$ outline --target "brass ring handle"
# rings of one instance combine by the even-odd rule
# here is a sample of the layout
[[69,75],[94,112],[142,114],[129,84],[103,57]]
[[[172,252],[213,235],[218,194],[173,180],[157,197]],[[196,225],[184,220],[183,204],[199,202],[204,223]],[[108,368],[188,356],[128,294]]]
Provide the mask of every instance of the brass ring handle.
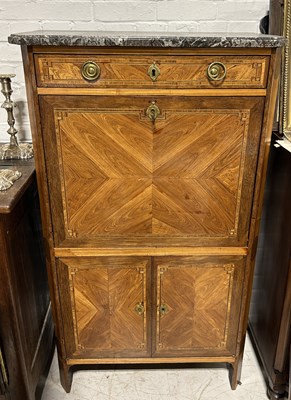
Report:
[[98,79],[100,75],[101,70],[99,65],[92,61],[88,61],[83,64],[81,68],[81,73],[84,79],[85,79],[88,81],[93,81]]
[[226,67],[223,63],[219,62],[213,62],[208,66],[207,73],[208,78],[213,81],[220,81],[224,79],[226,75]]
[[168,306],[165,304],[161,304],[159,308],[159,311],[161,315],[165,315],[169,310]]
[[156,118],[161,114],[159,107],[155,104],[155,102],[154,100],[148,108],[147,107],[146,114],[152,122],[155,122]]
[[144,313],[145,309],[144,305],[143,303],[140,303],[136,304],[135,308],[135,312],[139,315],[142,315]]

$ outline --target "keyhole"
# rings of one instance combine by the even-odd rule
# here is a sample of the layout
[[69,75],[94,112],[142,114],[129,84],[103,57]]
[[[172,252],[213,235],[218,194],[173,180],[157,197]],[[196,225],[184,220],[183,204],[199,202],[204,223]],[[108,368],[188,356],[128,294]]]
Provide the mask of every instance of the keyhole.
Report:
[[154,62],[149,68],[148,70],[148,74],[153,82],[157,80],[158,76],[160,75],[160,71],[158,67]]
[[163,315],[167,313],[168,311],[168,306],[166,304],[162,304],[160,307],[160,314]]

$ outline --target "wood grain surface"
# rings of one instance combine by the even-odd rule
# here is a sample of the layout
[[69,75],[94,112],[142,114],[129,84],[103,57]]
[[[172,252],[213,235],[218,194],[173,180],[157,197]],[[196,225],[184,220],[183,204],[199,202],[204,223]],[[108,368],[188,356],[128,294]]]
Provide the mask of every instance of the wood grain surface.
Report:
[[[88,55],[84,56],[44,55],[37,55],[35,58],[38,86],[47,87],[57,87],[61,86],[76,87],[88,86],[101,87],[141,87],[208,88],[262,88],[266,86],[269,58],[265,56],[185,56],[181,57],[156,55],[148,56],[105,56]],[[209,80],[207,74],[207,67],[214,62],[224,63],[226,70],[226,78],[217,82]],[[101,72],[100,77],[95,81],[89,82],[84,79],[81,72],[83,64],[87,62],[93,62],[99,65]],[[152,64],[156,64],[161,72],[154,83],[148,74],[148,69]]]
[[[135,356],[144,356],[149,355],[150,342],[149,333],[150,323],[149,319],[151,302],[148,293],[149,289],[150,269],[149,259],[133,257],[129,258],[108,258],[63,258],[58,265],[58,271],[63,297],[61,302],[63,317],[66,322],[64,326],[66,341],[67,355],[78,357],[86,355],[86,357]],[[141,312],[138,311],[137,307],[142,307]]]
[[[259,218],[276,94],[280,52],[273,49],[151,49],[59,47],[23,47],[23,51],[36,155],[49,274],[58,347],[61,381],[66,391],[70,390],[72,380],[71,365],[109,363],[227,362],[231,364],[230,379],[232,389],[236,388],[240,378]],[[205,72],[212,61],[223,61],[227,67],[227,77],[218,85],[210,84]],[[101,65],[100,79],[90,84],[80,78],[80,69],[84,61],[94,61]],[[147,74],[148,68],[154,61],[162,73],[154,83]],[[154,102],[160,110],[154,123],[147,118],[146,110]],[[134,311],[137,304],[146,305],[145,314]]]
[[[38,87],[36,91],[40,95],[56,95],[93,96],[138,96],[141,94],[140,89],[134,88],[106,88],[80,87],[76,88],[66,87],[59,87],[55,88],[47,87]],[[221,88],[219,91],[215,88],[209,88],[207,91],[207,97],[218,97],[218,93],[220,97],[240,97],[238,96],[253,97],[266,96],[268,90],[264,89],[238,89],[234,90]],[[195,97],[201,97],[205,96],[205,89],[172,89],[174,88],[165,89],[147,88],[144,94],[151,96],[172,96]]]
[[[244,272],[244,257],[230,256],[198,257],[159,257],[155,258],[127,257],[62,258],[58,264],[58,272],[62,296],[61,303],[65,332],[65,344],[68,357],[78,358],[119,357],[140,357],[153,355],[157,357],[170,356],[195,356],[199,357],[224,356],[233,356],[235,352],[239,313]],[[164,304],[168,308],[164,316],[159,310]],[[157,332],[153,337],[153,354],[150,345],[152,331]],[[142,305],[145,309],[139,314],[136,309],[136,305]],[[151,276],[151,263],[153,267],[153,280]]]
[[144,242],[144,246],[142,247],[137,246],[136,239],[134,242],[125,241],[121,243],[114,237],[110,245],[109,240],[104,240],[94,241],[94,247],[88,247],[88,243],[82,247],[69,248],[65,247],[55,248],[54,251],[56,257],[62,257],[85,256],[89,257],[102,256],[119,256],[126,255],[131,256],[135,255],[144,256],[163,256],[170,255],[175,256],[206,255],[248,255],[248,248],[240,247],[200,247],[191,245],[191,238],[189,238],[189,245],[184,247],[180,246],[155,246],[157,239],[151,239],[152,243],[150,245],[150,241]]
[[[242,257],[157,257],[154,261],[156,277],[156,326],[155,356],[172,355],[212,355],[216,354],[227,355],[235,354],[236,339],[238,328],[240,303],[244,274],[244,261]],[[166,307],[166,312],[163,312],[163,307]]]
[[[152,99],[124,97],[113,105],[109,98],[96,98],[93,102],[83,97],[87,109],[72,108],[79,98],[65,98],[43,97],[42,102],[45,119],[44,139],[47,144],[49,161],[52,204],[56,201],[53,214],[56,236],[70,238],[74,241],[101,235],[150,235],[170,237],[189,235],[200,238],[223,238],[225,245],[228,237],[243,245],[246,241],[251,203],[251,191],[254,180],[253,169],[256,163],[256,154],[248,148],[258,146],[260,128],[256,116],[262,111],[263,99],[210,99],[203,101],[193,98],[157,99],[156,103],[162,112],[154,124],[144,114]],[[54,126],[56,137],[52,136]],[[59,151],[56,155],[55,145]]]

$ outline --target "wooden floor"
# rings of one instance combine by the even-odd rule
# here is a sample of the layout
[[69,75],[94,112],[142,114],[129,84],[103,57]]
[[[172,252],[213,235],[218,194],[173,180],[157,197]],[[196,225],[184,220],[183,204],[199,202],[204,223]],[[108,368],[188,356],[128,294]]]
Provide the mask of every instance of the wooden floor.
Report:
[[231,391],[228,380],[228,371],[222,366],[212,368],[200,366],[175,369],[143,369],[95,370],[79,371],[74,374],[72,389],[70,394],[66,394],[60,384],[56,356],[54,359],[43,394],[42,400],[213,400],[267,400],[265,383],[249,339],[247,337],[246,349],[244,357],[242,377],[242,385],[238,386],[236,391]]

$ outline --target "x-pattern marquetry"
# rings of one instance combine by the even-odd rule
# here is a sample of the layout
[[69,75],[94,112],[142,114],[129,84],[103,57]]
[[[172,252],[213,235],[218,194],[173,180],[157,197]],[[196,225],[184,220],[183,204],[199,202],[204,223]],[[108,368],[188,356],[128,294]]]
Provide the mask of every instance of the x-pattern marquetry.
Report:
[[114,234],[153,235],[190,235],[204,237],[228,237],[236,234],[239,221],[239,212],[248,128],[249,111],[245,110],[186,110],[164,110],[154,124],[146,118],[140,110],[122,110],[98,109],[90,112],[83,110],[67,110],[62,114],[56,110],[55,115],[58,136],[59,152],[65,221],[68,237]]
[[[179,41],[180,48],[163,47],[158,42],[146,47],[100,46],[66,46],[62,36],[60,46],[22,46],[29,99],[46,251],[58,350],[61,382],[67,392],[71,389],[73,367],[78,365],[212,362],[229,363],[231,388],[235,389],[240,380],[244,343],[247,326],[250,295],[268,155],[268,146],[273,124],[280,64],[280,50],[274,48],[280,39],[254,38],[247,41],[248,48],[229,48],[229,38],[219,37],[219,43],[224,47],[216,47],[212,38],[197,42]],[[240,46],[240,39],[231,42]]]
[[[117,261],[112,265],[108,262],[91,260],[75,267],[74,260],[67,260],[71,298],[72,318],[74,329],[75,349],[102,353],[102,351],[107,353],[142,350],[146,349],[147,339],[147,306],[146,295],[147,261],[140,261],[134,264],[134,260],[130,260],[131,265],[126,265],[126,261],[118,265]],[[143,312],[139,313],[135,309],[137,304],[143,304]]]
[[[220,264],[198,263],[169,266],[165,263],[161,263],[157,268],[158,279],[157,292],[157,351],[184,351],[191,352],[201,349],[220,349],[225,348],[228,338],[234,274],[234,264]],[[162,304],[166,304],[167,311],[164,315],[159,311]]]

